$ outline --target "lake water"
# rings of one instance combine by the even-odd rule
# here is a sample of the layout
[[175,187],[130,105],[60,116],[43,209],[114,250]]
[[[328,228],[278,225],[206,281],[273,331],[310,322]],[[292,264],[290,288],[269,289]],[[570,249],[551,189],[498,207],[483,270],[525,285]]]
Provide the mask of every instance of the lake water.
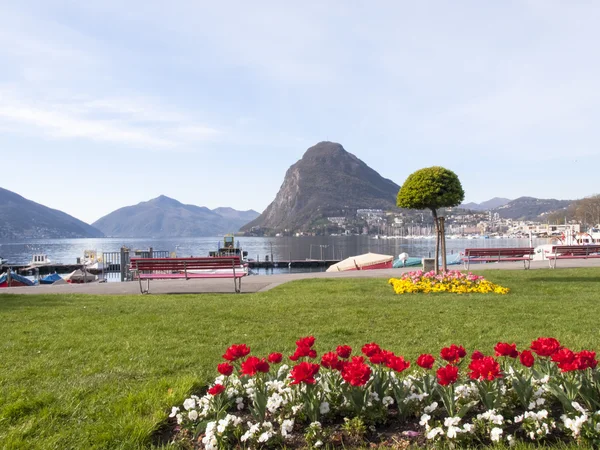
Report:
[[[435,239],[380,239],[364,236],[249,237],[235,237],[249,257],[263,261],[267,255],[275,261],[314,259],[340,259],[368,252],[395,255],[405,252],[411,257],[429,257],[435,254]],[[118,252],[123,245],[133,250],[146,250],[151,247],[155,250],[164,250],[176,253],[179,257],[200,256],[208,256],[209,251],[216,250],[223,237],[200,237],[195,238],[142,239],[112,238],[90,239],[40,239],[8,241],[0,240],[0,256],[12,264],[25,264],[31,261],[33,254],[47,254],[51,262],[74,264],[78,257],[82,258],[85,250],[97,250],[99,255],[103,252]],[[492,247],[522,247],[529,246],[529,240],[525,238],[517,239],[489,239],[479,238],[477,239],[447,239],[447,253],[452,254],[464,251],[465,248]],[[256,271],[259,275],[289,271],[286,265],[285,269],[264,270]],[[549,239],[533,239],[533,246],[549,243]],[[295,271],[310,271],[310,269],[298,269]],[[311,269],[316,272],[325,269]]]

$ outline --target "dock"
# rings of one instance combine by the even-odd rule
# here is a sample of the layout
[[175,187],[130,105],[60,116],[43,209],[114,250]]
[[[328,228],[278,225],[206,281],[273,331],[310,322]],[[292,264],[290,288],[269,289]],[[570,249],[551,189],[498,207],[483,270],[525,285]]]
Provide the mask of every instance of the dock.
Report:
[[339,262],[339,260],[322,260],[307,259],[303,260],[294,260],[272,261],[268,260],[260,261],[248,261],[248,267],[251,269],[257,269],[262,268],[266,269],[279,268],[315,268],[322,267],[326,268]]

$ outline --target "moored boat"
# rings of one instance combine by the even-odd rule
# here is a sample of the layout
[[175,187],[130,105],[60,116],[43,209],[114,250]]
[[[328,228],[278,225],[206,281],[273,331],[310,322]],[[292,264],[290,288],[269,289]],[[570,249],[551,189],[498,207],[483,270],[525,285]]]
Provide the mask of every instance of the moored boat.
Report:
[[31,280],[12,271],[0,274],[0,288],[13,287],[34,286],[35,282]]
[[354,270],[368,270],[392,268],[394,256],[371,253],[367,253],[365,254],[359,255],[347,258],[337,263],[330,266],[325,272],[353,271]]
[[40,284],[51,285],[65,284],[66,282],[62,277],[55,272],[40,279],[39,282]]

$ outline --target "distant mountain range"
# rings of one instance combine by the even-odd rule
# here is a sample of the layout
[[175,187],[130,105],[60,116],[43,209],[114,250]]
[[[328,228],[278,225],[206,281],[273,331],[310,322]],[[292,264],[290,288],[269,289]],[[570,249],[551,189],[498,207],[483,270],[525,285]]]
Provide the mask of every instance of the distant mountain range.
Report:
[[287,171],[280,189],[273,201],[260,216],[243,227],[243,232],[254,228],[272,230],[290,231],[305,230],[317,221],[328,216],[344,215],[344,211],[354,211],[361,208],[385,209],[396,209],[396,197],[400,187],[392,181],[381,176],[353,154],[349,153],[339,143],[321,142],[306,151],[302,158],[290,167]]
[[236,232],[245,224],[256,218],[260,214],[254,210],[240,211],[230,208],[218,208],[211,210],[205,207],[183,204],[174,199],[162,195],[154,199],[131,206],[121,208],[101,218],[92,224],[107,236],[112,237],[147,237],[152,238],[213,236]]
[[532,197],[520,197],[502,206],[492,209],[493,212],[497,212],[502,218],[508,218],[518,220],[535,220],[547,214],[555,212],[566,208],[574,201],[572,200],[540,199]]
[[504,198],[495,197],[491,199],[480,203],[474,203],[472,202],[460,205],[460,209],[461,208],[477,211],[485,211],[503,206],[507,204],[512,200]]
[[92,238],[103,237],[103,232],[61,211],[52,209],[27,199],[11,191],[0,188],[0,238],[10,239],[31,238]]
[[534,220],[538,219],[542,216],[567,208],[574,201],[570,200],[541,199],[523,196],[513,200],[496,197],[481,203],[471,203],[461,204],[460,208],[476,211],[490,211],[494,213],[498,213],[501,218],[508,218],[516,220]]

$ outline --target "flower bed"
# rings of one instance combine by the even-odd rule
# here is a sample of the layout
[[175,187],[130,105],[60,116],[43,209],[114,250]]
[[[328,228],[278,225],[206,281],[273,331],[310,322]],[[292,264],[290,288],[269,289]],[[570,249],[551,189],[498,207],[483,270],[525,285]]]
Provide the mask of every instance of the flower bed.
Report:
[[421,354],[413,364],[374,343],[365,344],[357,356],[348,345],[323,354],[318,362],[314,336],[298,339],[295,352],[289,356],[290,365],[283,363],[283,354],[274,353],[262,358],[250,355],[250,349],[246,344],[232,345],[222,357],[227,361],[217,366],[219,374],[204,396],[191,396],[179,407],[173,407],[170,417],[175,418],[178,425],[176,438],[209,449],[241,447],[246,448],[292,447],[349,446],[362,444],[368,440],[378,442],[387,440],[382,431],[395,430],[389,442],[436,446],[441,443],[466,445],[489,444],[497,442],[513,443],[518,440],[534,442],[574,441],[582,445],[598,446],[600,442],[600,378],[595,351],[573,352],[552,338],[540,338],[532,342],[530,348],[518,351],[515,344],[499,342],[494,348],[494,356],[487,356],[476,349],[468,359],[465,348],[454,344],[441,350],[438,359],[430,354]]
[[392,285],[396,294],[413,293],[448,292],[461,294],[464,293],[486,293],[507,294],[509,289],[495,284],[489,281],[485,280],[483,276],[474,275],[470,272],[466,274],[457,270],[445,272],[436,275],[434,271],[426,272],[420,270],[404,273],[401,278],[392,278],[387,282]]

